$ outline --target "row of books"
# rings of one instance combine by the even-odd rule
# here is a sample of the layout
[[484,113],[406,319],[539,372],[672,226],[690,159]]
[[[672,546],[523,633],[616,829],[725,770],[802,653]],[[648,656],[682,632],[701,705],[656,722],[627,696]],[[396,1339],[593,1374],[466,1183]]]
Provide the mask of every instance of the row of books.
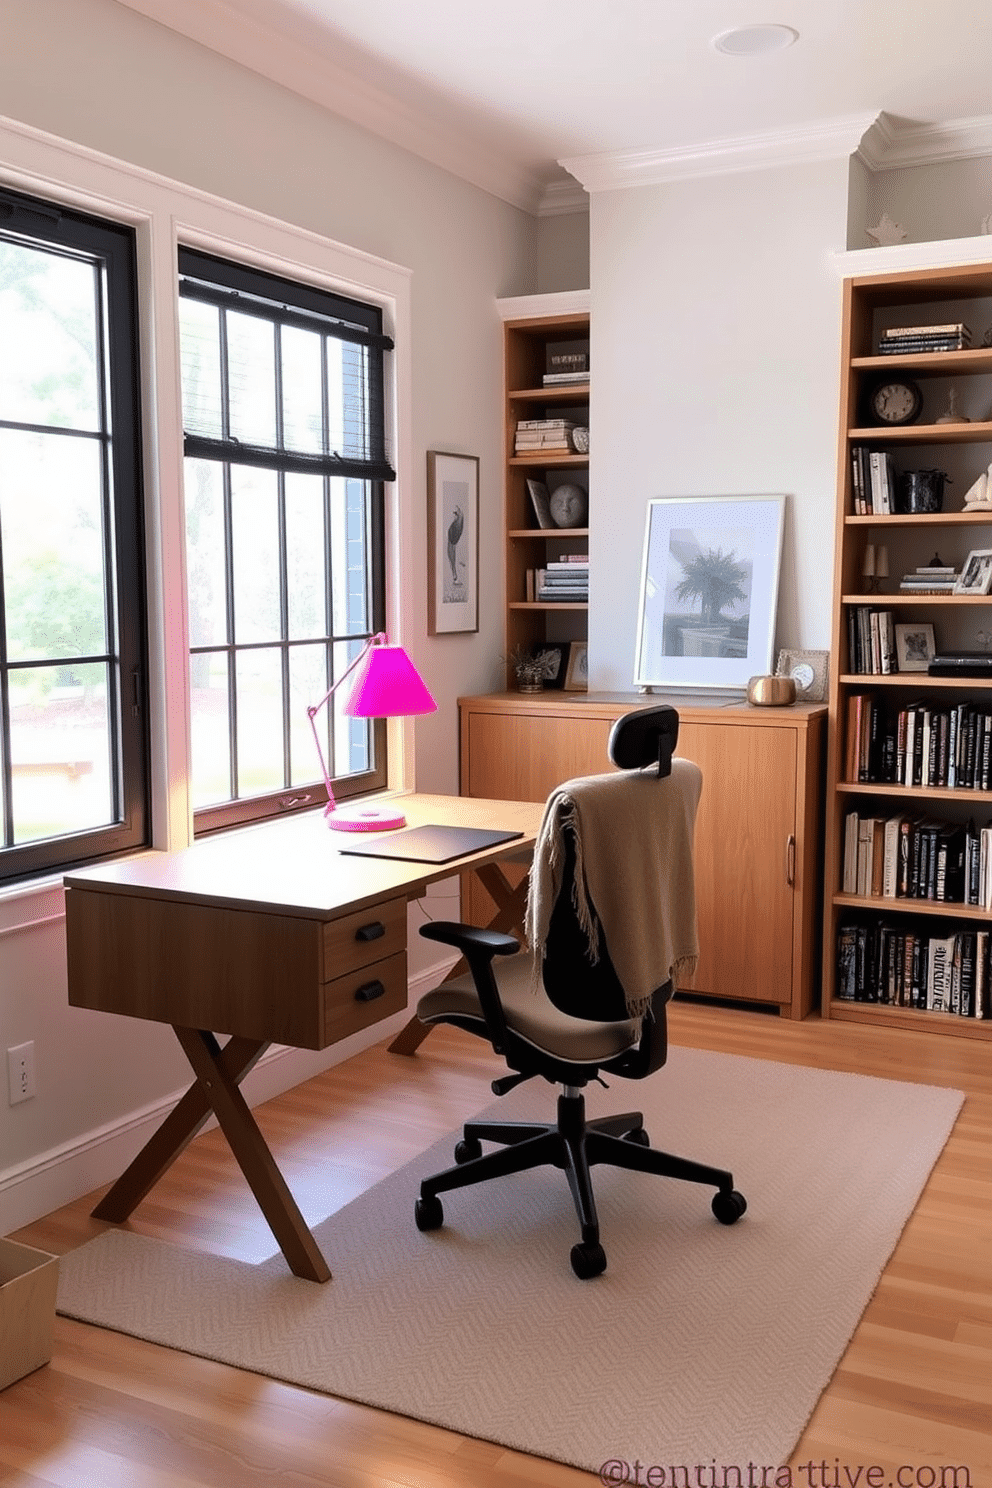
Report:
[[990,1017],[990,943],[992,932],[984,929],[961,930],[948,935],[927,933],[912,924],[895,924],[881,920],[871,925],[841,923],[837,939],[837,996],[843,1000],[901,1006],[977,1019]]
[[968,702],[943,706],[918,700],[902,706],[892,706],[876,696],[852,693],[847,699],[846,778],[852,782],[989,791],[992,787],[992,707]]
[[589,566],[588,555],[577,554],[550,562],[544,567],[527,571],[527,598],[543,602],[587,602],[589,593]]
[[861,898],[914,899],[992,909],[992,824],[978,828],[972,819],[965,823],[944,821],[911,812],[901,812],[891,816],[871,816],[852,811],[845,815],[842,892]]
[[890,515],[898,511],[897,496],[897,471],[888,452],[883,450],[873,450],[863,445],[853,445],[851,451],[851,471],[853,510],[855,515]]
[[968,324],[961,322],[936,325],[893,327],[883,333],[879,342],[879,353],[883,355],[962,350],[970,347],[972,343],[972,334]]
[[899,671],[895,639],[894,619],[891,611],[870,606],[850,606],[847,613],[848,631],[849,671],[861,675],[890,675]]
[[576,422],[565,418],[550,418],[518,421],[515,432],[515,454],[522,454],[536,451],[559,452],[572,452],[575,448],[573,432],[576,427]]

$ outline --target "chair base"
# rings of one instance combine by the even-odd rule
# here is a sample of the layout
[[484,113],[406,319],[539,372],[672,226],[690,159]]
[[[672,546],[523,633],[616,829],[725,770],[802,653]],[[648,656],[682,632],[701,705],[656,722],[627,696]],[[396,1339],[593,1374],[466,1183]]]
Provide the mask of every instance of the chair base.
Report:
[[[548,1164],[565,1170],[580,1224],[582,1241],[572,1250],[572,1269],[583,1279],[605,1270],[606,1258],[602,1250],[590,1169],[600,1163],[716,1187],[717,1192],[712,1202],[714,1215],[724,1224],[734,1223],[746,1210],[746,1200],[735,1190],[731,1173],[651,1148],[640,1111],[586,1121],[584,1095],[571,1089],[558,1097],[556,1124],[475,1122],[465,1124],[463,1138],[455,1148],[456,1165],[422,1181],[416,1212],[417,1227],[426,1231],[443,1225],[443,1213],[438,1194]],[[502,1143],[497,1151],[482,1154],[482,1141]]]

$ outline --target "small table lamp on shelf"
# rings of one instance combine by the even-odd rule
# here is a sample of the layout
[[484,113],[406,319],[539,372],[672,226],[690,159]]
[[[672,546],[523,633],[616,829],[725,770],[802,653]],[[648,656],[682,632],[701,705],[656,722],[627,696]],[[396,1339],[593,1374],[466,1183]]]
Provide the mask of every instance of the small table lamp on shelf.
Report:
[[328,827],[337,830],[356,832],[389,830],[405,826],[407,818],[395,806],[342,808],[337,806],[315,719],[348,676],[358,671],[343,712],[349,717],[380,718],[422,715],[436,711],[437,705],[403,647],[390,644],[384,632],[370,637],[361,653],[345,670],[319,702],[307,709],[327,791],[328,803],[324,813]]
[[889,577],[888,548],[884,545],[867,544],[864,551],[862,566],[865,592],[876,593],[880,592],[881,581]]

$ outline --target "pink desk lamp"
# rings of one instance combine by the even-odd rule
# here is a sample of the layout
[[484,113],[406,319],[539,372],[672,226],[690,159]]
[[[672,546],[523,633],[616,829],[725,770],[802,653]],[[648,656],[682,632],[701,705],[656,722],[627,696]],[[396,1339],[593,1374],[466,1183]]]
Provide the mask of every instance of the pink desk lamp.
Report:
[[357,669],[358,673],[343,711],[350,717],[379,718],[422,715],[436,711],[437,705],[403,647],[389,644],[386,633],[378,633],[370,637],[361,653],[346,669],[320,701],[307,709],[328,795],[328,803],[324,813],[327,824],[331,829],[354,832],[375,831],[399,828],[406,824],[406,817],[391,803],[385,807],[363,806],[343,809],[337,806],[316,723],[316,716],[328,703],[345,679]]

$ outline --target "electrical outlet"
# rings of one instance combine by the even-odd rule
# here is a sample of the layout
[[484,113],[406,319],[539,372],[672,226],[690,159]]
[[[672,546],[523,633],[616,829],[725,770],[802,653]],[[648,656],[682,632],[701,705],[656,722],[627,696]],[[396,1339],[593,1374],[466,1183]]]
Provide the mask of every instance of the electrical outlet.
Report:
[[34,1042],[30,1041],[7,1049],[9,1104],[13,1105],[34,1097],[35,1089]]

